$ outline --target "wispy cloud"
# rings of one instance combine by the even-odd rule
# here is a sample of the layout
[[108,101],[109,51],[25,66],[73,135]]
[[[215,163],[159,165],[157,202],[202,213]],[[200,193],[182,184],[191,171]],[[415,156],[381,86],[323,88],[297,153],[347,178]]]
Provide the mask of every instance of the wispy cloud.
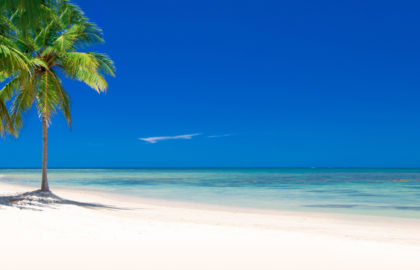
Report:
[[208,138],[216,138],[225,137],[232,136],[232,134],[222,134],[220,135],[209,135]]
[[166,136],[152,137],[140,138],[138,139],[144,141],[154,144],[152,143],[156,143],[160,141],[167,140],[184,139],[188,140],[192,139],[192,137],[200,135],[200,133],[194,133],[192,134],[188,134],[172,136]]

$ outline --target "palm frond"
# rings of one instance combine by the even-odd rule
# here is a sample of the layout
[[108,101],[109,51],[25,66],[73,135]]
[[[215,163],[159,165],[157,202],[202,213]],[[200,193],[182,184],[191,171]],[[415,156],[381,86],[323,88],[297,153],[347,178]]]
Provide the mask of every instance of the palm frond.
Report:
[[28,29],[29,29],[39,22],[41,17],[46,16],[47,8],[56,5],[56,0],[0,0],[0,10],[4,10],[10,13],[19,13],[14,19],[15,24],[19,25],[19,28],[26,31]]
[[21,81],[21,86],[13,101],[13,104],[11,110],[11,118],[16,131],[22,127],[22,114],[31,108],[33,103],[35,99],[36,92],[34,90],[35,82],[35,78],[34,76]]
[[14,42],[4,36],[0,35],[0,70],[4,73],[10,74],[18,72],[23,70],[29,72],[30,70],[29,63],[28,59],[25,54],[21,52]]
[[[85,83],[89,86],[97,91],[98,93],[103,92],[107,89],[107,83],[103,76],[98,72],[98,68],[102,66],[106,66],[106,63],[100,63],[95,55],[88,53],[70,52],[63,55],[60,59],[60,65],[64,73],[70,77],[70,78],[78,80]],[[113,68],[109,67],[112,71]]]
[[0,91],[0,98],[3,102],[7,102],[9,100],[18,92],[21,87],[21,83],[20,78],[19,76],[16,77],[11,79]]
[[110,58],[108,55],[100,53],[93,52],[89,52],[86,54],[89,54],[93,56],[94,57],[98,64],[97,70],[102,73],[113,76],[115,76],[115,67],[114,63]]
[[6,131],[10,133],[15,134],[15,131],[12,122],[12,120],[10,116],[7,108],[4,101],[0,98],[0,136],[3,136]]

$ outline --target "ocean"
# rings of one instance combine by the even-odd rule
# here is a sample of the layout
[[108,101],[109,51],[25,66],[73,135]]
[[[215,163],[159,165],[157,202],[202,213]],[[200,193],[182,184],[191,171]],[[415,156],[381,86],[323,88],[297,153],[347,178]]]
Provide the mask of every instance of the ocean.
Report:
[[[48,170],[50,188],[63,187],[101,191],[150,198],[220,205],[263,209],[324,212],[399,217],[420,218],[420,169],[397,169],[353,168],[349,169],[329,168],[218,168],[206,169],[192,168],[176,169],[154,168],[152,169],[52,169]],[[41,169],[0,169],[0,181],[30,186],[36,188],[40,185]]]

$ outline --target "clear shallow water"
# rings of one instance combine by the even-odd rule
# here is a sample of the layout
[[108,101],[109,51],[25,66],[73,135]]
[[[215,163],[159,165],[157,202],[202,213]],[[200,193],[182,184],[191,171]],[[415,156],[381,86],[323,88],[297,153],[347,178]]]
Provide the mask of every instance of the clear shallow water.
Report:
[[[97,190],[144,197],[234,206],[281,210],[295,210],[363,214],[385,216],[420,218],[420,169],[286,169],[280,169],[71,169],[49,170],[50,187],[70,187]],[[39,187],[41,171],[29,169],[0,169],[0,181]]]

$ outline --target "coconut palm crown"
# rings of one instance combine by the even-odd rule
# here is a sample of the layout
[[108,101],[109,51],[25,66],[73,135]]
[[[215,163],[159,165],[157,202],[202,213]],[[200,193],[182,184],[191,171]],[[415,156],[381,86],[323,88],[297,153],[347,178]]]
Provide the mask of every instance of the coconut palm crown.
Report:
[[[20,16],[26,14],[17,10],[13,12],[3,12],[0,27],[4,29],[0,34],[0,58],[8,61],[0,65],[0,80],[7,82],[0,92],[0,112],[2,116],[3,128],[10,132],[16,133],[22,126],[22,114],[35,106],[43,126],[43,166],[41,191],[49,191],[47,177],[47,149],[48,127],[51,122],[52,117],[58,110],[62,112],[71,128],[70,99],[69,94],[64,88],[60,79],[60,75],[83,82],[100,93],[108,89],[104,74],[113,76],[115,69],[112,61],[107,55],[94,52],[82,52],[77,50],[83,47],[103,42],[102,31],[87,19],[78,7],[67,1],[56,1],[53,6],[44,7],[42,19],[34,27],[26,28],[18,27],[21,21]],[[11,103],[10,115],[1,112],[5,109],[5,102]]]

